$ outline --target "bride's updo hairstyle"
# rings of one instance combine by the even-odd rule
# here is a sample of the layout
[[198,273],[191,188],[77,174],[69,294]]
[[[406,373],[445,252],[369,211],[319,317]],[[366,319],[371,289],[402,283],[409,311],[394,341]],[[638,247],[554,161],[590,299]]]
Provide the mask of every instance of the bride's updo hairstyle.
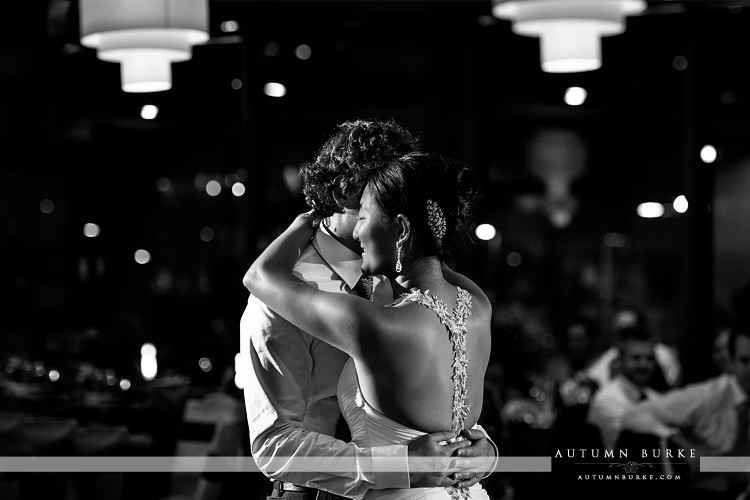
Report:
[[478,181],[475,172],[462,163],[434,154],[410,153],[379,167],[368,170],[367,183],[374,199],[381,207],[386,217],[394,218],[399,214],[406,215],[413,231],[406,245],[415,253],[422,256],[436,256],[443,260],[448,259],[451,246],[457,238],[468,236],[473,228],[472,218],[474,206],[478,196]]

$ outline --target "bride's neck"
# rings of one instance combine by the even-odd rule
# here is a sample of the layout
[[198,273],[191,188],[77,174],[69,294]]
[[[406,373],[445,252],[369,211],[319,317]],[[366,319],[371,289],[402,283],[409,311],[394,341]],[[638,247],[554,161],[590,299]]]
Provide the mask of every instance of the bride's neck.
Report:
[[412,289],[417,288],[424,291],[429,289],[435,291],[445,283],[442,272],[440,260],[436,257],[427,257],[420,259],[411,261],[407,264],[405,264],[401,274],[390,280],[393,291],[395,297]]

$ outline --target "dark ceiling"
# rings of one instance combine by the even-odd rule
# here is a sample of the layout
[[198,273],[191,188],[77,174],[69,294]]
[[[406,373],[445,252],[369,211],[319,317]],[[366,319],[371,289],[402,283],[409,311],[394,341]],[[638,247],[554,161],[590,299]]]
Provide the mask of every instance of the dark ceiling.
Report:
[[[512,34],[510,21],[492,19],[490,0],[438,1],[210,1],[210,43],[195,48],[192,61],[173,65],[174,88],[164,93],[126,94],[119,89],[119,65],[96,60],[95,51],[79,45],[77,3],[65,0],[3,1],[5,26],[0,37],[2,101],[0,129],[17,163],[27,161],[31,150],[45,158],[36,167],[54,163],[62,143],[87,141],[101,129],[126,134],[199,136],[201,141],[188,151],[173,147],[171,163],[179,164],[205,149],[216,164],[247,161],[215,150],[232,137],[236,147],[249,140],[251,151],[269,169],[306,160],[336,123],[355,117],[394,117],[422,135],[424,145],[473,163],[508,191],[540,188],[527,169],[526,146],[541,128],[573,129],[587,145],[587,174],[576,184],[581,192],[600,193],[608,181],[620,185],[636,173],[661,172],[660,178],[638,180],[661,194],[666,179],[676,180],[686,159],[685,142],[694,133],[707,142],[716,142],[727,157],[744,156],[744,136],[750,126],[747,49],[750,45],[750,8],[737,1],[651,1],[646,12],[628,19],[626,33],[603,39],[603,68],[593,72],[574,74],[545,74],[538,66],[538,40]],[[566,87],[585,86],[590,97],[582,107],[566,106],[561,99]],[[266,98],[261,89],[266,80],[283,82],[289,91],[284,98]],[[138,116],[143,103],[155,103],[162,109],[158,119],[147,123]],[[312,48],[312,57],[304,62],[294,57],[294,48],[303,42]],[[232,19],[241,24],[238,33],[222,33],[221,22]],[[688,57],[687,69],[677,71],[673,65],[676,56]],[[230,86],[236,77],[244,82],[240,92]]]

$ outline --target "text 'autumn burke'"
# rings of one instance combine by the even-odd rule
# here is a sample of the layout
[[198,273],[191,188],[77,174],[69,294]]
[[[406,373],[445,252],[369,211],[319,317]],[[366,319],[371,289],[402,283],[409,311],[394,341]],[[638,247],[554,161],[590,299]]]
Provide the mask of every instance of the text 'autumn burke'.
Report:
[[[627,449],[608,450],[594,449],[557,449],[554,458],[599,458],[600,456],[606,459],[627,459],[631,450]],[[634,454],[633,458],[638,458],[642,459],[651,458],[696,458],[696,449],[667,449],[654,448],[648,449],[632,450],[639,452]]]

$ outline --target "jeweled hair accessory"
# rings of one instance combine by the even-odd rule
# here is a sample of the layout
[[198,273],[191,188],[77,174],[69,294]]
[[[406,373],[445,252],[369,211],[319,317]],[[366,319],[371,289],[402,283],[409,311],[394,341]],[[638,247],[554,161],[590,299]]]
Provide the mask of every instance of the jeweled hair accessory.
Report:
[[445,234],[446,230],[446,224],[444,215],[438,204],[430,199],[427,199],[428,224],[433,233],[438,240],[441,240]]

